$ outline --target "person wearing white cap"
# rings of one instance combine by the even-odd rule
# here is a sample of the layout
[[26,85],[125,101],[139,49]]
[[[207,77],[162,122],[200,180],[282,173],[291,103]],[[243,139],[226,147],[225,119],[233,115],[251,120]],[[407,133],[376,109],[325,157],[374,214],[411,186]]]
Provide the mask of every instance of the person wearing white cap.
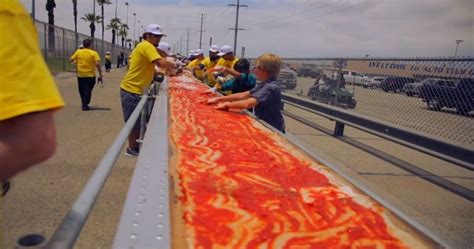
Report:
[[205,73],[199,66],[205,58],[204,55],[203,51],[201,49],[197,49],[194,54],[195,58],[194,60],[190,62],[187,66],[187,69],[192,70],[193,70],[195,77],[199,79],[200,80],[204,80],[204,79],[206,75]]
[[[165,59],[158,53],[157,48],[162,37],[165,36],[160,26],[156,24],[149,24],[144,31],[143,39],[135,48],[131,54],[129,68],[126,75],[120,84],[120,88],[122,107],[125,121],[127,121],[140,100],[141,96],[151,83],[153,79],[155,65],[164,68],[174,68],[175,64]],[[135,124],[128,138],[129,146],[126,151],[126,155],[134,156],[138,156],[139,145],[137,141],[140,133],[140,117]]]
[[174,56],[173,55],[171,51],[171,47],[168,43],[164,42],[160,42],[157,48],[158,48],[158,51],[162,57]]
[[218,60],[217,65],[218,66],[222,66],[228,68],[233,68],[235,64],[238,60],[239,59],[234,56],[234,52],[231,46],[227,45],[225,45],[221,47],[219,52],[218,55],[218,56],[222,57]]
[[[220,57],[218,56],[219,50],[219,46],[215,45],[212,45],[209,49],[209,57],[207,57],[203,60],[199,66],[201,70],[205,70],[207,71],[213,68],[217,63]],[[207,73],[207,84],[210,86],[214,86],[216,82],[214,78],[211,73]]]

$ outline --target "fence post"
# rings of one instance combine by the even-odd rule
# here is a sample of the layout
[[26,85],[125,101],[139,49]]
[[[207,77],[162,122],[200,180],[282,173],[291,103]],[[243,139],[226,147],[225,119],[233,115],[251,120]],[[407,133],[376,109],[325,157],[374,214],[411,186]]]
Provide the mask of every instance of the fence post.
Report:
[[343,136],[344,131],[344,127],[345,127],[344,123],[343,123],[336,121],[334,130],[334,134],[333,135],[337,137],[342,136]]

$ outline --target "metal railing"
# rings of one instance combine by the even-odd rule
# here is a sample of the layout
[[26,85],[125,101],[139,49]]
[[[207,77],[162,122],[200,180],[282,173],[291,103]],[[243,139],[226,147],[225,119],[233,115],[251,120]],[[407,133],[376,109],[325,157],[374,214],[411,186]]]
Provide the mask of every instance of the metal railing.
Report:
[[72,248],[80,234],[81,231],[107,179],[121,152],[123,146],[126,142],[130,133],[139,117],[141,116],[141,124],[139,142],[143,141],[146,129],[146,125],[152,111],[153,102],[156,96],[157,90],[157,84],[152,84],[150,88],[142,97],[137,106],[134,110],[122,129],[117,136],[112,144],[107,151],[94,172],[68,212],[60,225],[53,234],[50,240],[46,240],[45,236],[38,234],[30,234],[23,236],[17,240],[15,248],[62,249]]
[[[91,36],[80,33],[75,33],[74,31],[60,27],[47,24],[47,23],[35,20],[35,24],[39,39],[39,45],[45,60],[51,71],[55,72],[64,71],[75,71],[75,65],[70,64],[69,61],[70,56],[78,49],[84,39],[90,39]],[[106,51],[111,53],[113,65],[117,63],[117,56],[123,52],[126,60],[131,51],[127,46],[123,46],[104,41],[95,37],[92,49],[98,52],[103,63]],[[100,36],[100,32],[96,32],[96,36]]]

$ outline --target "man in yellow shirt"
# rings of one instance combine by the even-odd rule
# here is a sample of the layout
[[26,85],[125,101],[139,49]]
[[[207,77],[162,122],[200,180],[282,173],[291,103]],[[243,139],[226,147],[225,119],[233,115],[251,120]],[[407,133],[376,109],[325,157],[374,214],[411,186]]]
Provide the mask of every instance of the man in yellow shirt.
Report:
[[56,147],[56,134],[53,116],[55,110],[62,108],[64,104],[47,66],[44,61],[39,45],[38,36],[30,16],[18,0],[3,0],[0,6],[0,29],[2,33],[0,37],[0,58],[8,58],[0,61],[0,178],[2,182],[19,172],[47,159],[54,154]]
[[105,66],[106,72],[110,72],[112,64],[112,58],[110,52],[106,52],[105,59]]
[[[129,118],[138,104],[144,92],[150,85],[153,79],[156,65],[162,68],[175,68],[175,62],[168,61],[160,56],[156,48],[159,44],[162,37],[165,36],[160,26],[156,24],[151,24],[147,26],[143,35],[143,41],[140,42],[131,53],[129,68],[126,75],[120,85],[121,101],[125,123]],[[137,141],[140,133],[140,119],[139,117],[128,139],[129,145],[126,152],[126,155],[133,156],[138,156],[139,145]]]
[[201,69],[199,65],[203,62],[205,58],[204,55],[203,51],[201,49],[197,49],[196,51],[195,49],[195,59],[191,62],[188,64],[186,68],[193,71],[195,77],[202,81],[205,77],[206,76],[205,72]]
[[83,44],[84,48],[76,50],[74,54],[71,57],[69,61],[77,64],[77,73],[78,85],[79,93],[81,98],[82,110],[85,111],[91,110],[89,106],[91,98],[92,91],[94,87],[96,79],[96,68],[99,72],[99,76],[98,81],[102,83],[102,74],[100,62],[100,58],[97,52],[91,49],[92,41],[89,39],[84,39]]
[[232,48],[228,45],[223,45],[225,46],[222,46],[218,54],[221,58],[218,60],[217,65],[218,66],[220,66],[228,68],[233,69],[235,64],[239,59],[238,58],[234,56],[234,52]]
[[207,73],[207,81],[206,83],[210,86],[214,86],[216,82],[212,75],[210,71],[215,65],[216,67],[217,62],[220,58],[218,55],[219,51],[219,47],[216,45],[212,45],[209,49],[209,57],[207,57],[203,60],[199,66],[201,70],[205,70]]

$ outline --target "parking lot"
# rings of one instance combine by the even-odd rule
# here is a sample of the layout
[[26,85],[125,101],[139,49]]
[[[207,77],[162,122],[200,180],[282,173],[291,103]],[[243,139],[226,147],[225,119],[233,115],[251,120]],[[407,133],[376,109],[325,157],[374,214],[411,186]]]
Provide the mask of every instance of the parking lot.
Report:
[[[474,141],[474,116],[472,112],[466,116],[459,115],[455,109],[449,109],[443,108],[440,112],[428,110],[426,105],[420,98],[407,96],[403,93],[399,94],[390,92],[388,93],[378,89],[370,89],[348,84],[345,87],[353,93],[358,105],[353,110],[358,113],[383,121],[425,133],[431,136],[435,136],[442,140],[468,148],[472,148]],[[294,90],[285,90],[286,93],[293,94],[301,94],[305,97],[308,92],[309,88],[314,84],[314,79],[307,77],[298,77],[297,86]]]

